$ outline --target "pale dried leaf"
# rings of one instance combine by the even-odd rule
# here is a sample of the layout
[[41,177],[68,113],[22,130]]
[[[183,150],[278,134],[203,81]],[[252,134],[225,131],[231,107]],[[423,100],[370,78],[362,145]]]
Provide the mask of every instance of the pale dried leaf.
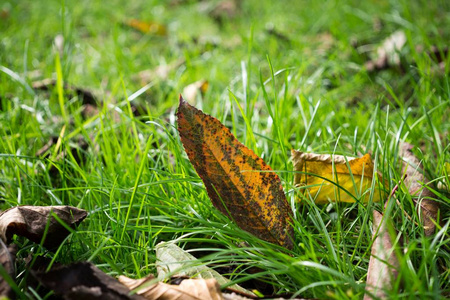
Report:
[[132,290],[137,289],[137,294],[146,298],[146,299],[159,300],[221,300],[223,299],[219,283],[214,279],[188,279],[184,280],[178,285],[172,285],[160,282],[151,285],[145,286],[146,283],[153,279],[152,276],[136,280],[124,276],[120,276],[119,281]]
[[400,59],[399,52],[405,44],[407,40],[405,33],[400,30],[395,32],[385,39],[381,45],[377,48],[376,55],[374,59],[367,62],[365,66],[368,71],[371,71],[384,69],[390,66],[396,66],[400,64]]
[[53,217],[49,218],[51,211],[63,221],[63,222],[72,227],[78,225],[87,215],[87,211],[69,206],[18,206],[0,213],[0,236],[4,242],[9,242],[14,234],[25,237],[36,243],[40,243],[43,237],[48,222],[49,222],[48,229],[45,240],[43,244],[46,247],[51,249],[59,246],[62,241],[67,237],[70,232]]
[[[161,242],[156,247],[156,256],[157,260],[156,264],[158,275],[158,279],[162,280],[166,278],[169,274],[174,275],[174,273],[179,276],[183,276],[206,279],[215,278],[220,285],[224,285],[230,282],[229,280],[216,271],[208,267],[201,264],[196,258],[179,247],[172,242]],[[254,294],[236,284],[229,287],[230,288],[250,295]]]
[[[11,245],[7,246],[0,239],[0,263],[4,269],[12,279],[15,278],[15,262],[17,249],[16,245]],[[0,277],[0,297],[6,297],[11,299],[14,298],[14,293],[11,287],[3,277]]]
[[181,58],[169,64],[166,64],[158,66],[154,69],[144,70],[138,73],[138,76],[141,81],[142,82],[146,84],[147,83],[156,79],[165,80],[168,78],[169,73],[184,64],[185,60]]
[[428,236],[432,235],[435,231],[436,226],[435,224],[439,210],[439,206],[438,202],[434,200],[434,194],[426,187],[431,184],[428,179],[424,176],[422,168],[422,162],[412,153],[413,146],[403,141],[400,145],[400,155],[403,161],[403,171],[407,176],[404,182],[410,194],[415,200],[417,209],[418,209],[424,228],[425,235]]
[[[368,291],[380,299],[387,299],[386,291],[391,289],[398,275],[399,263],[398,258],[394,252],[393,240],[389,233],[388,228],[389,224],[387,219],[379,212],[374,210],[373,213],[373,241],[366,284],[366,290]],[[365,294],[364,299],[365,300],[373,299],[369,294]]]
[[199,80],[185,87],[183,90],[184,99],[191,105],[195,105],[197,98],[198,93],[204,94],[208,88],[208,84],[209,85],[207,80]]

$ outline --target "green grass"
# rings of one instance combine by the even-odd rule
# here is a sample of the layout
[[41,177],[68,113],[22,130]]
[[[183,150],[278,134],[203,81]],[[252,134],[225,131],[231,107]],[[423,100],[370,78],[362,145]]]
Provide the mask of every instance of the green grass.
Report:
[[[363,298],[372,241],[371,219],[373,208],[381,209],[381,205],[342,204],[316,205],[312,201],[295,202],[300,192],[294,186],[290,148],[319,153],[335,153],[355,156],[371,152],[378,169],[393,187],[403,177],[397,144],[402,140],[417,146],[415,153],[422,160],[429,179],[449,183],[443,164],[450,161],[449,145],[450,111],[449,57],[444,62],[444,70],[438,71],[437,64],[416,46],[444,48],[450,39],[450,5],[445,1],[378,1],[313,1],[277,2],[245,1],[236,17],[220,25],[204,12],[213,1],[186,1],[176,6],[157,0],[128,3],[113,1],[107,4],[89,1],[9,1],[1,4],[0,31],[0,197],[2,209],[18,205],[70,205],[86,209],[90,215],[56,252],[49,252],[22,238],[14,238],[19,246],[16,283],[27,297],[32,297],[25,281],[28,275],[24,260],[29,254],[42,255],[62,263],[90,260],[110,275],[122,274],[136,278],[155,272],[154,246],[162,241],[177,240],[179,245],[212,267],[232,266],[229,277],[244,284],[256,279],[269,283],[277,293],[296,293],[299,297],[330,298]],[[239,228],[213,208],[202,183],[186,156],[177,133],[175,115],[179,95],[185,86],[199,79],[209,80],[209,88],[204,96],[197,96],[196,106],[228,126],[238,139],[262,157],[281,177],[288,201],[292,204],[295,226],[295,248],[291,251],[263,242]],[[405,241],[396,243],[401,269],[388,298],[442,298],[450,294],[449,196],[441,190],[435,190],[441,206],[440,221],[436,235],[425,237],[406,186],[401,186],[396,195],[400,205],[390,205],[387,213]],[[403,30],[409,39],[401,52],[403,70],[395,68],[369,74],[362,67],[367,58],[354,44],[376,46],[396,30]],[[62,82],[96,91],[102,104],[97,115],[84,118],[79,98],[63,93]],[[154,79],[152,85],[130,103],[127,99],[145,85],[135,77],[138,72],[175,61],[182,57],[186,63],[170,72],[167,79]],[[156,21],[167,25],[167,37],[142,34],[122,24],[130,18]],[[48,93],[30,89],[32,81],[52,77],[59,83]],[[34,155],[54,136],[62,136],[60,147],[52,146],[46,159]],[[64,37],[64,48],[60,58],[53,42],[58,34]],[[266,30],[271,25],[290,40],[277,38]],[[140,116],[133,115],[131,105],[137,104],[143,109]],[[77,142],[81,136],[89,146],[82,149]],[[56,160],[60,151],[68,153],[63,160]],[[374,31],[375,20],[383,25]],[[332,43],[325,47],[323,39]],[[239,248],[243,240],[249,244]],[[261,272],[251,272],[256,266]]]

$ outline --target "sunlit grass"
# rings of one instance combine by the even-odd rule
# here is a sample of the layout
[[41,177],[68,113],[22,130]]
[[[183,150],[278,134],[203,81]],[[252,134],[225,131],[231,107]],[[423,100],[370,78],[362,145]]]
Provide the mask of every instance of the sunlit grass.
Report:
[[[415,45],[443,47],[450,36],[448,20],[437,3],[412,4],[404,2],[358,3],[359,9],[349,2],[301,3],[286,5],[244,1],[241,13],[221,27],[203,12],[196,0],[171,8],[161,1],[126,5],[120,2],[104,5],[87,2],[76,4],[49,1],[46,5],[33,2],[8,3],[9,16],[0,22],[1,37],[0,50],[0,197],[3,209],[18,205],[72,205],[89,211],[88,217],[55,253],[20,238],[14,240],[19,246],[16,281],[25,298],[32,296],[24,279],[29,275],[24,260],[29,254],[45,256],[58,262],[91,261],[111,275],[122,274],[137,278],[156,272],[154,246],[162,241],[176,240],[179,246],[197,256],[204,263],[221,271],[230,266],[227,275],[235,282],[255,288],[253,278],[268,283],[275,293],[292,293],[299,297],[328,298],[361,298],[364,293],[372,236],[372,209],[382,210],[383,204],[339,204],[317,205],[294,186],[290,150],[357,156],[371,152],[376,166],[392,188],[403,178],[398,149],[399,141],[413,143],[430,180],[446,182],[444,164],[449,161],[450,94],[448,57],[443,72],[437,72],[436,63]],[[199,79],[209,80],[209,88],[204,96],[198,95],[196,105],[228,126],[239,140],[258,154],[278,173],[293,211],[296,247],[291,251],[262,241],[242,230],[213,208],[202,183],[186,156],[177,132],[175,114],[179,95],[185,86]],[[404,185],[396,194],[399,205],[392,201],[386,213],[403,239],[395,239],[401,267],[390,298],[439,298],[449,294],[449,195],[441,190],[435,190],[441,206],[440,221],[435,236],[425,238],[414,204]],[[368,74],[362,67],[366,58],[351,42],[374,45],[398,29],[404,30],[409,40],[401,55],[407,67],[404,72],[394,69]],[[48,77],[97,91],[99,104],[97,115],[84,117],[79,99],[55,89],[47,93],[31,89],[33,81]],[[137,92],[146,84],[137,79],[137,72],[173,62],[181,56],[186,63],[170,72],[167,79],[155,79],[144,93]],[[144,35],[121,24],[129,17],[166,23],[168,27],[168,37]],[[45,159],[35,155],[52,137],[60,138],[59,146],[53,145]],[[58,33],[63,35],[65,43],[59,66],[53,40]],[[281,40],[265,31],[270,23],[290,41]],[[372,29],[375,18],[384,24],[379,32]],[[145,112],[137,116],[131,111],[135,103]],[[325,49],[319,38],[332,40]],[[57,159],[59,152],[67,153],[64,159]],[[79,138],[88,144],[80,148]]]

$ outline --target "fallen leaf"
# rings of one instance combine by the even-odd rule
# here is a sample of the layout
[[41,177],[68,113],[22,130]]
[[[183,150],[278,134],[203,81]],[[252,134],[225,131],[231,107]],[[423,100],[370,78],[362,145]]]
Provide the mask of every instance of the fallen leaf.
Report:
[[166,36],[167,34],[167,30],[165,26],[159,23],[152,21],[143,21],[135,19],[131,19],[131,20],[125,22],[126,25],[139,31],[146,34],[152,34],[160,36]]
[[[158,300],[172,300],[176,299],[195,300],[221,300],[223,299],[219,283],[214,279],[185,279],[178,285],[172,285],[160,282],[158,282],[152,285],[141,287],[143,288],[137,290],[137,294],[144,297],[145,299]],[[130,289],[134,290],[154,279],[152,276],[136,280],[124,276],[120,276],[119,281]]]
[[[209,279],[212,278],[216,279],[219,285],[224,285],[229,283],[230,281],[215,270],[203,265],[192,255],[186,252],[172,242],[161,242],[155,247],[156,253],[156,266],[158,274],[158,279],[163,280],[169,275],[185,276],[195,278]],[[237,284],[228,287],[248,295],[255,295]]]
[[281,32],[276,29],[273,23],[268,23],[267,25],[266,23],[266,28],[265,28],[267,33],[272,36],[279,40],[290,44],[291,40],[288,36]]
[[[16,245],[12,245],[6,246],[4,242],[0,240],[0,263],[6,272],[13,281],[15,277],[15,262],[17,249]],[[4,299],[1,297],[6,297],[13,300],[15,294],[13,290],[4,277],[0,276],[0,299]]]
[[[384,218],[382,214],[375,210],[373,212],[373,241],[370,258],[366,283],[366,290],[377,297],[377,299],[388,299],[386,291],[391,290],[398,275],[399,263],[398,258],[394,252],[393,240],[387,228],[391,225],[388,219]],[[372,295],[366,294],[364,300],[372,299]]]
[[[83,104],[97,105],[97,101],[94,92],[87,89],[74,86],[64,83],[64,89],[69,97],[77,96],[81,99]],[[53,90],[56,86],[56,80],[47,78],[40,81],[36,81],[32,83],[33,89],[38,90],[49,91]]]
[[[370,191],[372,184],[374,173],[374,166],[369,153],[360,158],[346,157],[339,155],[331,155],[325,154],[321,155],[312,153],[308,153],[292,150],[292,156],[295,172],[294,181],[297,186],[301,187],[304,194],[309,193],[317,204],[322,204],[330,202],[355,202],[357,198],[361,202],[368,202],[370,198]],[[377,202],[381,200],[381,191],[377,186],[374,190],[373,201]]]
[[400,66],[400,59],[399,52],[405,44],[407,40],[406,35],[403,31],[400,30],[395,32],[385,39],[381,45],[377,48],[376,53],[373,59],[366,62],[365,67],[368,72],[382,70],[392,66]]
[[47,233],[43,244],[46,248],[51,249],[58,247],[70,232],[53,217],[49,218],[51,211],[68,225],[72,227],[78,225],[87,215],[87,211],[69,206],[18,206],[7,210],[0,213],[0,236],[5,243],[9,242],[14,234],[25,237],[36,243],[40,243],[46,230],[47,224],[49,222]]
[[184,98],[189,104],[194,105],[196,102],[198,93],[200,92],[202,96],[203,95],[205,94],[209,86],[209,84],[207,80],[200,80],[190,84],[183,89],[183,95],[185,96]]
[[422,162],[413,154],[412,149],[414,148],[410,143],[402,142],[399,146],[399,150],[403,165],[403,171],[407,176],[404,181],[406,187],[416,203],[416,207],[421,217],[421,222],[423,223],[425,235],[428,236],[432,235],[435,231],[437,218],[439,210],[439,206],[438,202],[434,200],[434,194],[426,187],[431,184],[428,179],[424,176],[422,168]]
[[138,76],[142,83],[145,84],[154,80],[158,79],[162,80],[166,80],[168,77],[169,73],[179,67],[186,62],[183,58],[177,59],[179,60],[174,61],[169,64],[164,64],[157,67],[153,69],[145,70],[142,71],[138,73]]
[[229,130],[216,119],[191,106],[180,95],[180,104],[177,112],[178,124],[178,129],[182,143],[191,162],[204,183],[209,196],[214,206],[227,216],[233,219],[239,227],[264,240],[282,245],[289,249],[293,247],[293,232],[291,214],[291,208],[287,201],[278,175],[257,155],[238,141]]
[[219,2],[210,10],[209,15],[211,17],[220,25],[218,26],[223,26],[225,20],[229,19],[233,19],[236,16],[240,9],[240,5],[241,5],[240,1],[232,0],[224,0]]
[[131,291],[117,280],[103,272],[94,265],[88,262],[80,262],[66,266],[54,268],[48,272],[39,272],[31,271],[31,274],[44,286],[54,291],[56,295],[62,296],[65,299],[77,300],[86,299],[133,300],[139,300],[146,299],[139,295],[130,295]]

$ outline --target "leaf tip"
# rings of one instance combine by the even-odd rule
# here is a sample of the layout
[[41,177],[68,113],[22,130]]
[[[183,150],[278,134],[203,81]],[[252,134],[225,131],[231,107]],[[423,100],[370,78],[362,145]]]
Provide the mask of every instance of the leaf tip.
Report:
[[186,102],[183,98],[181,94],[179,96],[179,104],[180,106]]

